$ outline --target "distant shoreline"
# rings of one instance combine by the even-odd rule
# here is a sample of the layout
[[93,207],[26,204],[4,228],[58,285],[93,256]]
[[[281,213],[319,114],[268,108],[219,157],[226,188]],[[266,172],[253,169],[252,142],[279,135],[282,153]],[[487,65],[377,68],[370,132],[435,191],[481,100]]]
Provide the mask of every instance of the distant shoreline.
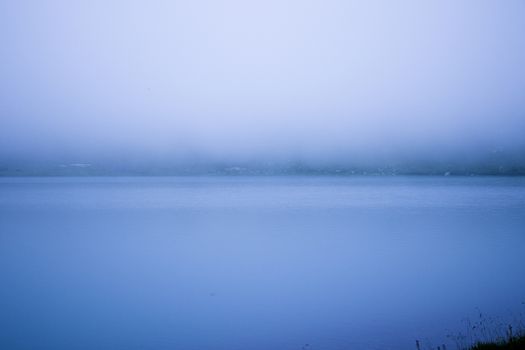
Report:
[[383,164],[355,164],[333,163],[281,162],[194,162],[139,162],[135,163],[122,161],[84,162],[70,162],[54,163],[43,161],[31,163],[20,160],[11,162],[0,162],[0,177],[43,176],[341,176],[345,177],[360,176],[525,176],[525,163],[520,161],[500,162],[495,161],[483,162],[434,162],[430,161]]

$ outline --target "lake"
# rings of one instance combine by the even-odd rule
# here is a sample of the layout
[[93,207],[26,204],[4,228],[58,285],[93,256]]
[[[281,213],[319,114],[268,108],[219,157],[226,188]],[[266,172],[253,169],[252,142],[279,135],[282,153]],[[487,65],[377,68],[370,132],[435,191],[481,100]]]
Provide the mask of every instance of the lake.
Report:
[[0,178],[0,349],[169,349],[192,350],[302,349],[315,350],[415,349],[415,339],[433,347],[444,343],[455,349],[454,340],[446,335],[465,331],[482,314],[489,318],[494,329],[520,320],[525,294],[525,177],[291,177],[270,177]]

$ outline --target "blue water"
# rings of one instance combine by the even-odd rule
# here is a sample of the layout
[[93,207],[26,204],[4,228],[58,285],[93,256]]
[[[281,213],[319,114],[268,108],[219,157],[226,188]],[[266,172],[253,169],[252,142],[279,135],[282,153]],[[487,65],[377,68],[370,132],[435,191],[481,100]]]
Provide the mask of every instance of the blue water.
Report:
[[0,178],[0,349],[150,349],[212,350],[231,349],[329,349],[415,349],[415,339],[434,346],[450,341],[446,334],[464,331],[466,317],[477,317],[478,311],[504,321],[518,317],[525,300],[525,178],[384,177],[172,177],[151,178]]

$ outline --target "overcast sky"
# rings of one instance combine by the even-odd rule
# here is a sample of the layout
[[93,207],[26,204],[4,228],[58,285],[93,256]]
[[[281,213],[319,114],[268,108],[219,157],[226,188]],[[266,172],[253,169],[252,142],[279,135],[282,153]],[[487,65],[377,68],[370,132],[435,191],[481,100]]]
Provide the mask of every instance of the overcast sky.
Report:
[[491,150],[522,151],[525,143],[525,0],[401,0],[397,1],[305,0],[192,0],[184,1],[78,0],[4,0],[0,2],[0,157],[107,156],[175,157],[196,154],[218,158],[243,157],[345,157],[351,155],[372,157],[378,154],[437,153],[485,152]]

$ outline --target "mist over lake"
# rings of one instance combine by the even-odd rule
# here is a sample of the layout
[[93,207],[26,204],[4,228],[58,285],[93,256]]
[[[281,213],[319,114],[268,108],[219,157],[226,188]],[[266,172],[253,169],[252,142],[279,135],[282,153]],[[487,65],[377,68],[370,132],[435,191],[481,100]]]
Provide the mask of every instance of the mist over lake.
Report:
[[56,164],[110,162],[128,164],[215,162],[303,162],[318,166],[327,162],[381,167],[395,163],[445,162],[472,163],[500,159],[503,165],[523,165],[525,118],[525,40],[525,4],[519,0],[500,2],[490,0],[400,1],[250,1],[229,0],[167,1],[82,1],[48,0],[36,3],[28,1],[3,1],[0,7],[0,43],[3,53],[0,58],[0,167],[11,169],[14,165],[44,162]]
[[481,350],[470,347],[479,342],[525,343],[525,257],[525,2],[521,0],[276,0],[254,1],[228,0],[2,0],[0,8],[0,349],[19,350],[114,349],[183,350],[406,350]]

